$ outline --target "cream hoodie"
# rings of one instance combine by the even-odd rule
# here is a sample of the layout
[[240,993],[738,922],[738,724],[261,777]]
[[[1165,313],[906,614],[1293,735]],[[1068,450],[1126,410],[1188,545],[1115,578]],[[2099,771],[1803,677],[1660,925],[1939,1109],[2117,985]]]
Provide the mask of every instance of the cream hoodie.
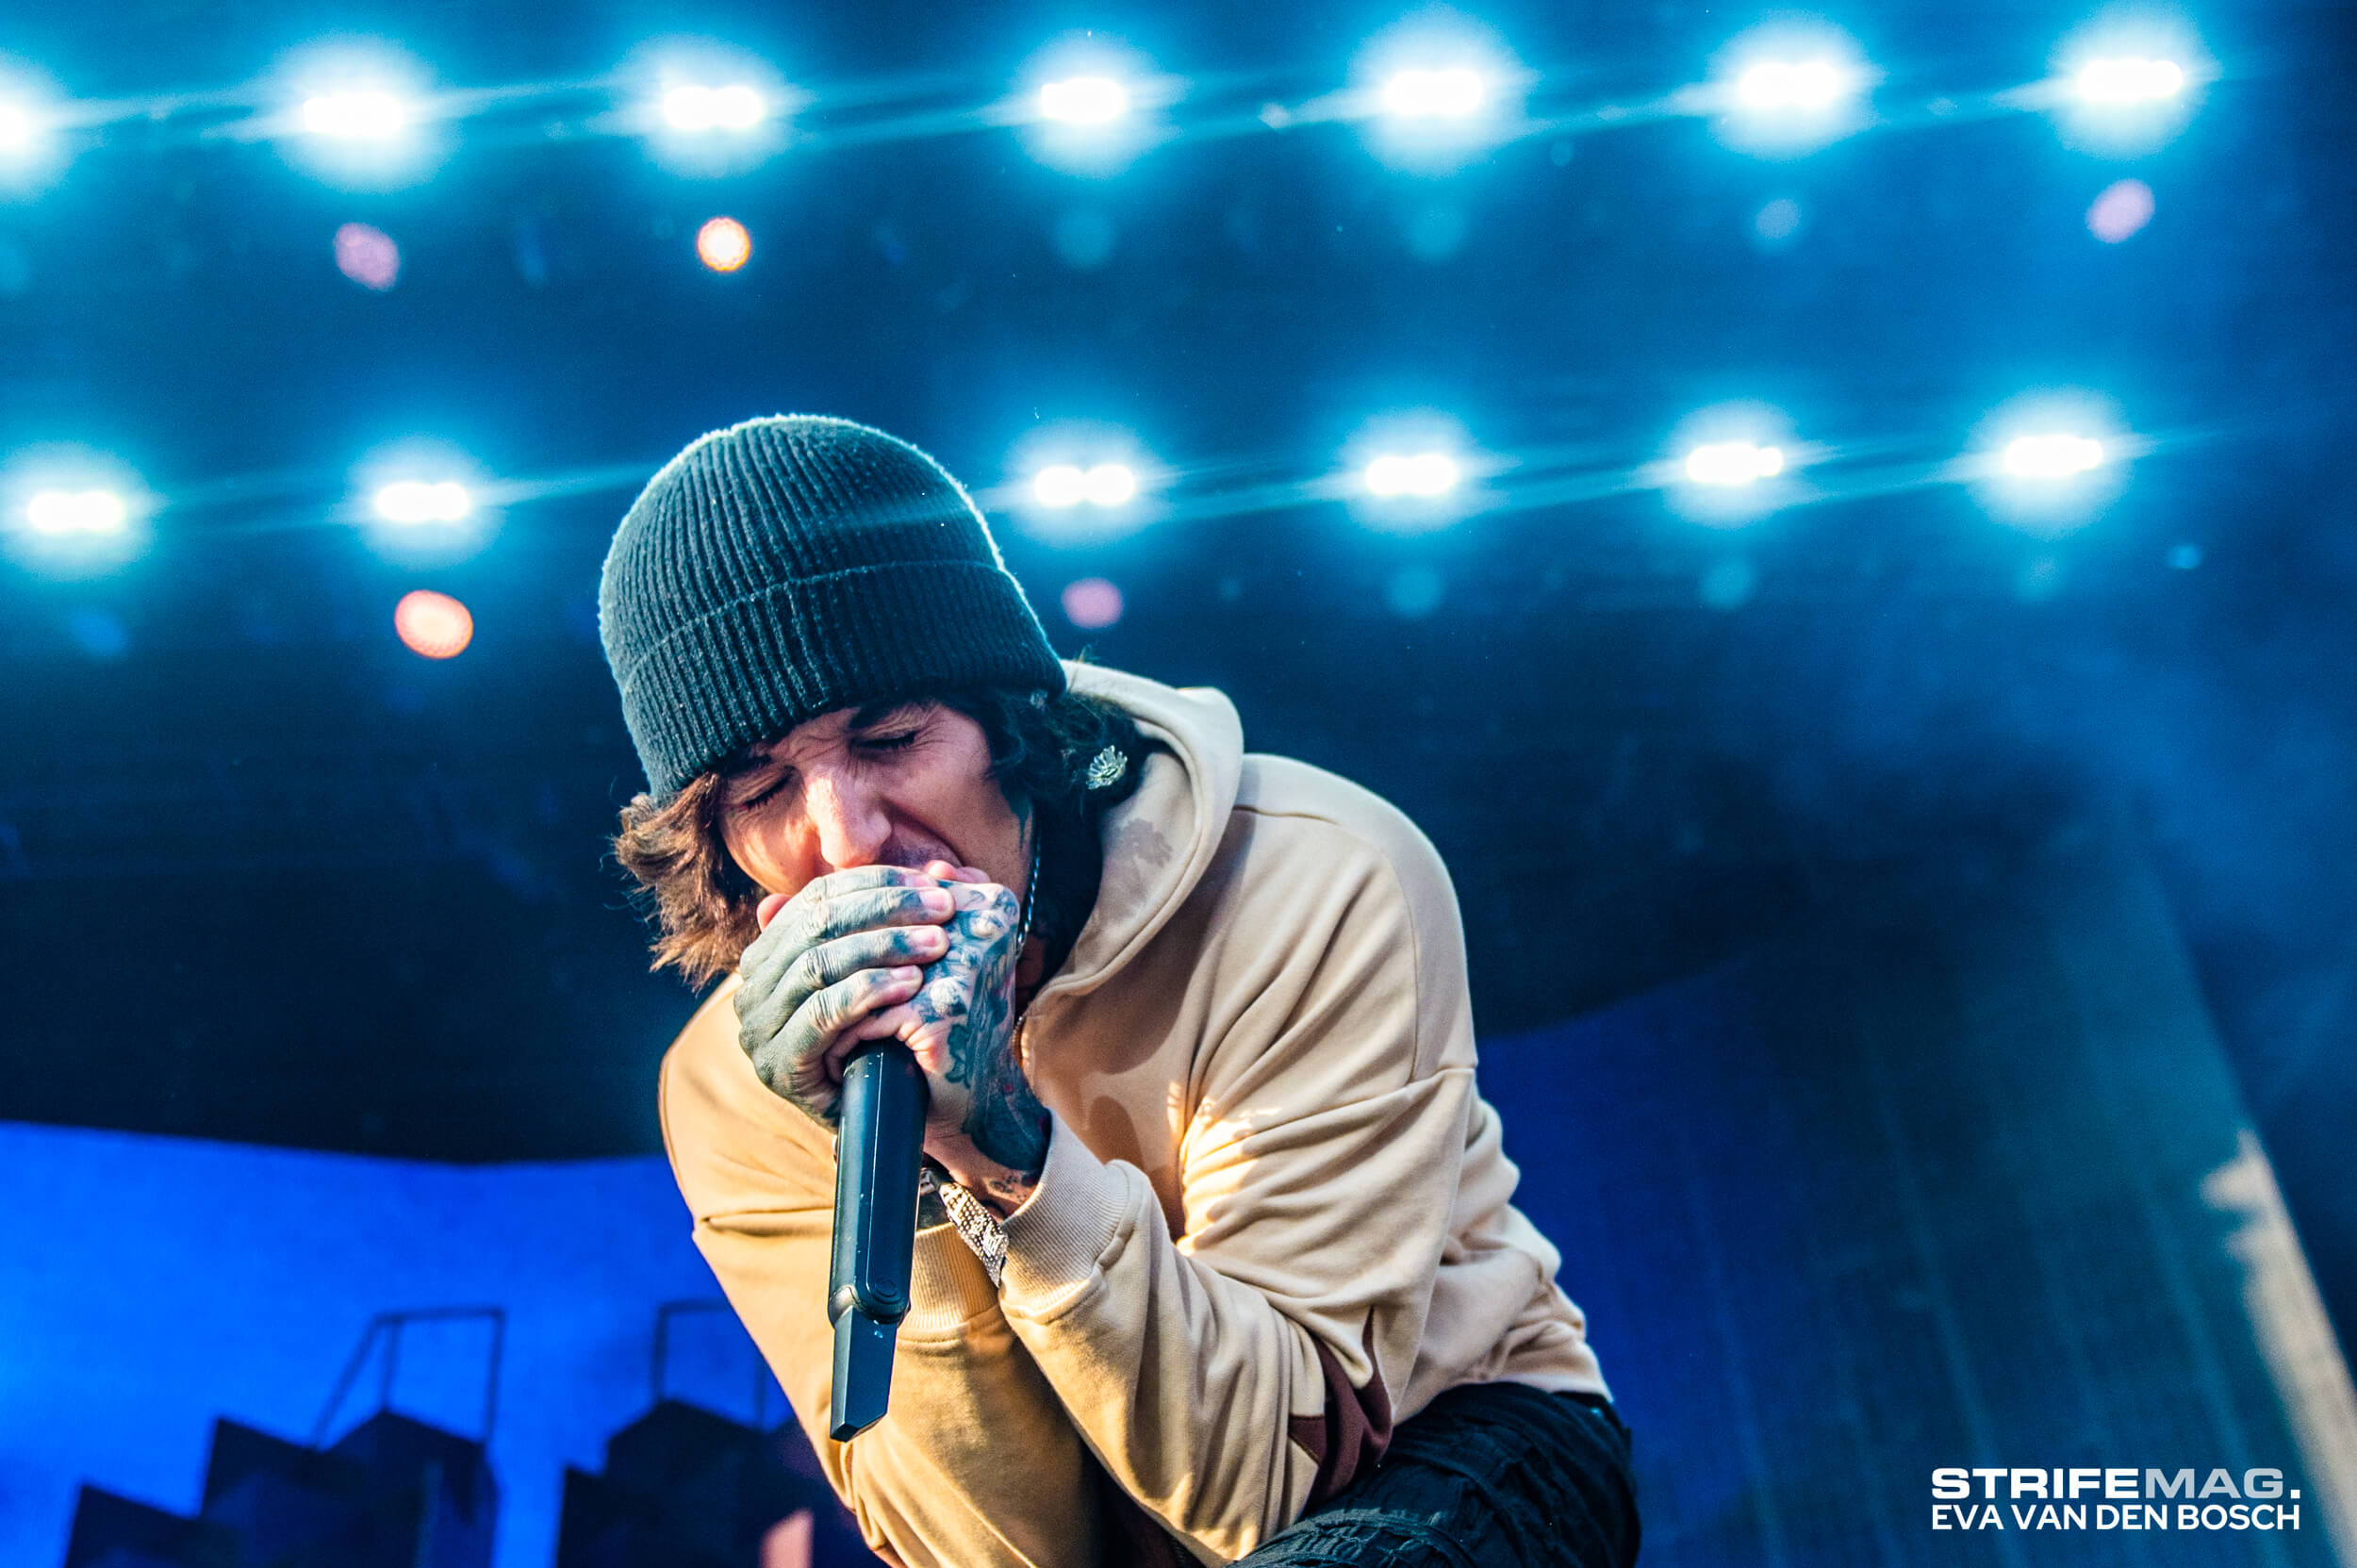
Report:
[[740,1050],[726,986],[701,1009],[666,1058],[660,1086],[666,1142],[701,1250],[808,1429],[828,1474],[876,1548],[909,1568],[1085,1567],[1131,1560],[1132,1499],[1203,1562],[1242,1557],[1376,1461],[1392,1428],[1452,1385],[1493,1379],[1604,1393],[1579,1310],[1554,1285],[1558,1252],[1510,1203],[1519,1173],[1501,1151],[1498,1116],[1478,1094],[1459,911],[1442,860],[1403,814],[1354,784],[1293,760],[1244,753],[1238,716],[1222,695],[1075,665],[1073,685],[1124,708],[1156,742],[1134,797],[1108,815],[1100,898],[1065,965],[1033,999],[1017,1034],[1027,1078],[1053,1115],[1049,1152],[1038,1189],[1006,1223],[1011,1256],[997,1290],[953,1228],[927,1229],[916,1241],[912,1311],[899,1330],[889,1415],[848,1444],[827,1439],[832,1336],[825,1310],[834,1170],[832,1134],[768,1092]]

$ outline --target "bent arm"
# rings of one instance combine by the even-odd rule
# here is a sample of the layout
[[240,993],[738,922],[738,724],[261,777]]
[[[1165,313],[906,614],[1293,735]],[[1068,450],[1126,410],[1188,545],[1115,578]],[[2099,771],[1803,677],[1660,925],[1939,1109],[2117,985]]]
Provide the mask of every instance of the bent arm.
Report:
[[[1262,941],[1216,961],[1250,966],[1226,991],[1251,999],[1217,1023],[1196,1110],[1181,1147],[1182,1235],[1175,1241],[1151,1184],[1132,1164],[1102,1162],[1058,1118],[1038,1190],[1006,1223],[1009,1255],[1000,1296],[1006,1318],[1108,1472],[1207,1562],[1243,1556],[1376,1461],[1390,1436],[1393,1394],[1411,1369],[1445,1246],[1476,1099],[1454,900],[1419,909],[1383,856],[1322,842],[1315,882],[1296,881]],[[1428,870],[1446,895],[1436,857]]]
[[920,1233],[914,1259],[912,1308],[898,1335],[889,1414],[849,1444],[836,1444],[825,1433],[832,1386],[832,1337],[826,1309],[834,1159],[830,1136],[760,1084],[727,1028],[706,1007],[665,1061],[661,1092],[666,1146],[695,1220],[695,1241],[800,1418],[830,1481],[854,1513],[869,1544],[902,1568],[1094,1568],[1099,1560],[1096,1475],[1079,1437],[1033,1360],[1008,1327],[981,1267],[952,1230],[941,1226]]

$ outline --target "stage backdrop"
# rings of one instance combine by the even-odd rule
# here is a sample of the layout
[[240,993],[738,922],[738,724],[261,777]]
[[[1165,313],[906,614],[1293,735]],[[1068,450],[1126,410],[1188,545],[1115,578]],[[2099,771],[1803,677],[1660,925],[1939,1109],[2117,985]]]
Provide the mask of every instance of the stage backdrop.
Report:
[[[2298,1568],[2357,1560],[2357,1402],[2160,900],[2138,861],[2097,832],[1932,883],[1903,867],[1854,866],[1829,874],[1817,916],[1779,947],[1565,1027],[1486,1043],[1484,1071],[1525,1173],[1525,1205],[1552,1236],[1639,1441],[1650,1565],[2245,1563]],[[660,1160],[462,1168],[0,1125],[0,1561],[58,1563],[78,1482],[191,1510],[215,1415],[304,1437],[374,1313],[488,1304],[508,1314],[491,1459],[503,1490],[500,1568],[549,1565],[564,1464],[598,1468],[604,1438],[649,1406],[651,1334],[660,1303],[715,1296]],[[2302,1497],[2296,1534],[1935,1530],[1935,1466],[2280,1469]],[[462,1321],[411,1329],[390,1385],[393,1405],[470,1434],[484,1419],[488,1331]],[[741,1419],[753,1413],[756,1367],[732,1320],[703,1312],[674,1319],[671,1390]],[[378,1362],[329,1424],[338,1432],[374,1407]]]

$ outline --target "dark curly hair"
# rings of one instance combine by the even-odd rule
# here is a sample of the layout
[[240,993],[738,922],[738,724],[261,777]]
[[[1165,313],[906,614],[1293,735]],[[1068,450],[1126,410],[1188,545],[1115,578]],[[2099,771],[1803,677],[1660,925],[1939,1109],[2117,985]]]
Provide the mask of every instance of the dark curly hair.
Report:
[[[1014,810],[1031,813],[1039,843],[1039,884],[1032,894],[1032,933],[1045,943],[1047,974],[1062,966],[1095,904],[1101,867],[1100,817],[1135,791],[1148,744],[1129,716],[1106,703],[1067,690],[1061,695],[981,686],[924,697],[975,720],[987,739],[990,772]],[[732,758],[699,774],[665,802],[642,792],[624,807],[612,847],[615,859],[639,884],[637,900],[657,924],[653,967],[674,967],[691,986],[700,988],[733,969],[758,931],[754,913],[762,892],[731,857],[717,825],[721,780],[740,759]],[[1129,758],[1118,781],[1090,788],[1090,765],[1109,744]]]

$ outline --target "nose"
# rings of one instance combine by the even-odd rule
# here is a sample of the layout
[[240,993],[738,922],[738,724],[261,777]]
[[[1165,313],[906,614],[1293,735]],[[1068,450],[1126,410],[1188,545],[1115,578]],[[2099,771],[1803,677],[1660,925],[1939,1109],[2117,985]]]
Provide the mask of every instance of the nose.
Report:
[[819,853],[831,871],[874,864],[889,840],[892,827],[881,795],[856,779],[827,768],[805,779],[803,801],[807,819],[816,837]]

